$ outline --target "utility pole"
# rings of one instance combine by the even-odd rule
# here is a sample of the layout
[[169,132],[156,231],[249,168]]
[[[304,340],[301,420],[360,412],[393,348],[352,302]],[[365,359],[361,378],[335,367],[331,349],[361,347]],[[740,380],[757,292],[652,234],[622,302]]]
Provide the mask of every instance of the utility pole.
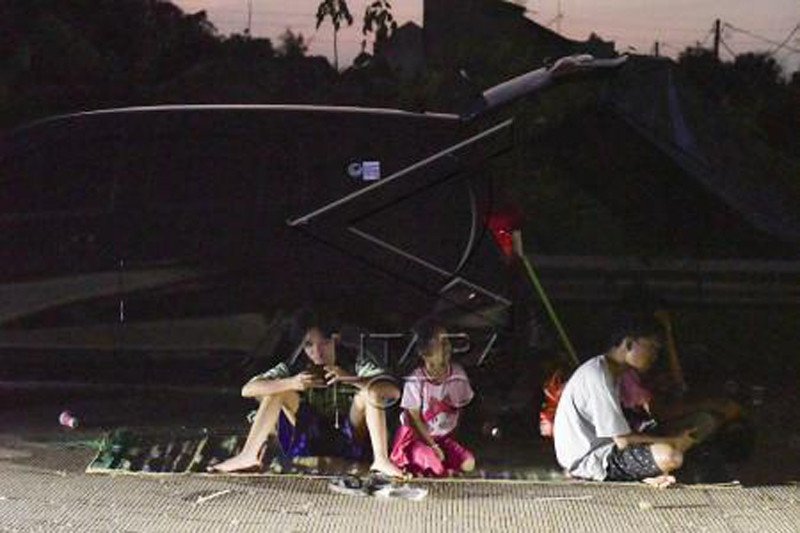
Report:
[[245,31],[245,35],[250,36],[251,32],[252,14],[252,0],[248,0],[247,5],[248,10],[247,11],[247,25]]
[[656,41],[655,40],[653,49],[655,58],[656,57],[659,57],[660,53],[659,48],[659,41]]
[[720,34],[720,30],[721,26],[720,19],[716,19],[714,25],[714,46],[713,50],[714,56],[719,61],[719,51],[720,39],[721,35]]
[[557,5],[557,12],[554,18],[545,24],[545,26],[550,27],[555,23],[556,27],[556,33],[561,33],[561,22],[564,17],[564,14],[562,10],[561,0],[558,0]]
[[557,33],[561,34],[561,22],[564,17],[562,9],[561,0],[558,0],[556,22]]

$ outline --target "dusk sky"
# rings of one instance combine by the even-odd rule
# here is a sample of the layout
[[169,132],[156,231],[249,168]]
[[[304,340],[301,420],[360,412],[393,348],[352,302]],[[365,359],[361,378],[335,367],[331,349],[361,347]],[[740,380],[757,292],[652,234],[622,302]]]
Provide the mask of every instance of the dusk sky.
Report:
[[[593,31],[605,39],[615,41],[617,50],[621,52],[633,46],[638,53],[650,53],[655,40],[660,41],[662,54],[674,57],[687,46],[699,42],[711,45],[710,32],[714,19],[719,18],[728,25],[724,27],[722,54],[724,61],[733,58],[731,54],[746,51],[775,51],[775,57],[791,72],[800,67],[800,0],[559,0],[529,0],[517,2],[526,6],[530,18],[555,30],[571,38],[583,40]],[[274,39],[287,28],[301,33],[311,42],[310,54],[332,56],[333,40],[331,23],[327,20],[319,30],[315,30],[315,15],[319,0],[250,0],[252,7],[252,35]],[[211,21],[221,33],[241,32],[247,25],[249,0],[171,0],[187,12],[206,10]],[[340,65],[347,66],[359,51],[361,40],[361,19],[368,0],[349,0],[348,5],[355,19],[353,25],[340,31]],[[400,24],[410,20],[422,24],[422,0],[395,0],[392,4],[394,13]],[[557,15],[559,2],[563,16],[559,23]],[[785,47],[778,46],[786,41]]]

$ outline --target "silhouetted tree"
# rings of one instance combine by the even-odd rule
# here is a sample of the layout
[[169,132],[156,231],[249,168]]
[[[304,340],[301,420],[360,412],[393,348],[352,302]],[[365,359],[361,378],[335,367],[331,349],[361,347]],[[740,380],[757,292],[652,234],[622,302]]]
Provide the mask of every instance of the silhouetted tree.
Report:
[[338,32],[343,22],[349,26],[353,24],[353,19],[345,0],[323,0],[319,5],[316,17],[316,28],[319,28],[326,18],[330,18],[334,29],[334,67],[338,72]]
[[800,150],[800,143],[796,134],[800,125],[800,98],[793,92],[791,83],[785,81],[781,66],[770,53],[758,53],[750,52],[737,55],[732,62],[720,62],[711,51],[700,47],[690,47],[680,54],[678,65],[687,77],[709,97],[722,105],[726,112],[751,134],[765,141],[773,147],[796,156]]
[[170,2],[159,0],[42,0],[31,1],[0,2],[0,41],[2,45],[0,64],[0,89],[6,96],[0,99],[0,121],[9,124],[47,114],[118,105],[131,105],[147,103],[155,87],[202,63],[215,58],[220,52],[220,38],[204,12],[188,14]]
[[732,81],[731,97],[741,115],[747,116],[769,143],[788,152],[793,152],[796,156],[800,146],[796,133],[800,127],[800,112],[793,97],[791,87],[785,82],[782,68],[772,55],[765,53],[745,53],[736,56],[730,67]]
[[362,30],[362,34],[366,36],[369,32],[374,34],[373,53],[378,54],[382,45],[390,38],[392,33],[398,28],[391,11],[392,7],[388,0],[376,0],[368,5],[365,11],[364,16]]
[[272,60],[276,54],[274,49],[270,40],[265,38],[254,38],[246,33],[235,33],[223,39],[220,45],[220,54],[224,59],[229,60],[238,61],[244,63],[252,63],[268,61]]
[[772,92],[783,83],[782,74],[782,68],[770,54],[749,52],[737,55],[731,66],[731,71],[736,81],[735,87],[742,89],[752,95]]
[[308,45],[302,33],[295,34],[289,27],[286,31],[279,36],[279,42],[277,50],[279,55],[290,59],[304,57],[308,50]]
[[724,65],[714,54],[711,50],[697,46],[698,47],[689,47],[679,54],[678,65],[685,75],[712,100],[719,101],[727,91],[727,77]]
[[800,70],[793,72],[789,85],[792,87],[796,90],[800,90]]

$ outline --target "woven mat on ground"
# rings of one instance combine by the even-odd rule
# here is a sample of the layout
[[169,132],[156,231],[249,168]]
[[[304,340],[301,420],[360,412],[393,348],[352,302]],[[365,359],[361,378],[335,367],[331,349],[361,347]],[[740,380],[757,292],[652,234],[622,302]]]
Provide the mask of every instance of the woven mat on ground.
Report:
[[[123,473],[168,474],[203,473],[211,467],[238,453],[246,438],[246,432],[210,432],[206,430],[186,430],[161,433],[131,428],[120,428],[106,434],[95,457],[86,468],[86,473]],[[276,441],[268,443],[261,471],[252,473],[287,473],[317,475],[349,473],[361,474],[368,471],[368,465],[331,457],[301,457],[289,458],[284,455]]]
[[[206,473],[209,466],[213,466],[239,452],[246,436],[245,432],[225,431],[212,432],[203,429],[162,432],[155,432],[151,429],[120,428],[106,434],[95,457],[85,470],[89,474],[169,474]],[[369,472],[369,463],[360,463],[336,457],[301,457],[289,458],[283,455],[277,442],[270,441],[267,446],[262,468],[256,472],[247,472],[251,475],[270,475],[281,474],[334,476],[345,474],[364,475]],[[474,471],[458,477],[464,480],[515,480],[564,482],[566,478],[558,469],[539,464],[511,464],[496,457],[492,458],[487,450],[485,456],[480,450],[475,454],[479,457],[478,468]],[[690,466],[679,480],[684,483],[717,486],[737,485],[732,479],[705,475],[701,476]]]
[[[97,474],[171,474],[206,473],[208,468],[238,453],[246,437],[246,433],[233,431],[208,431],[203,429],[155,432],[151,429],[121,428],[106,433],[95,457],[87,467],[86,472]],[[340,475],[345,473],[359,475],[369,473],[369,463],[360,463],[335,457],[285,457],[276,441],[268,443],[261,470],[252,474]],[[548,481],[564,479],[563,475],[549,467],[533,465],[510,465],[487,458],[483,465],[479,460],[478,469],[461,477],[469,479],[507,479]]]

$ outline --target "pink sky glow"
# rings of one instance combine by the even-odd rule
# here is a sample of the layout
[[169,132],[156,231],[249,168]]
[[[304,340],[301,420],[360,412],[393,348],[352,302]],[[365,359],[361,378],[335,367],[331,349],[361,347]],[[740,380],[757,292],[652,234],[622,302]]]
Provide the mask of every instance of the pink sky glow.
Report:
[[[631,47],[638,53],[650,53],[656,40],[660,42],[661,54],[674,57],[687,46],[700,42],[710,47],[712,22],[718,17],[724,24],[722,58],[729,61],[734,53],[749,51],[773,51],[777,60],[790,72],[800,69],[800,0],[530,0],[515,2],[526,6],[530,18],[573,39],[583,40],[593,31],[605,39],[615,41],[618,52],[627,51]],[[330,22],[326,21],[318,31],[315,27],[315,13],[320,0],[171,0],[187,12],[206,10],[211,21],[221,33],[241,32],[247,27],[248,4],[252,5],[251,34],[273,39],[289,28],[304,35],[311,43],[310,54],[333,57],[333,34]],[[361,18],[369,0],[349,0],[348,5],[355,19],[352,26],[341,30],[339,35],[340,65],[347,66],[359,51],[361,42]],[[422,0],[395,0],[392,4],[395,16],[400,24],[410,20],[422,24]],[[796,31],[783,47],[779,47],[797,26]],[[560,4],[562,18],[557,17]]]

